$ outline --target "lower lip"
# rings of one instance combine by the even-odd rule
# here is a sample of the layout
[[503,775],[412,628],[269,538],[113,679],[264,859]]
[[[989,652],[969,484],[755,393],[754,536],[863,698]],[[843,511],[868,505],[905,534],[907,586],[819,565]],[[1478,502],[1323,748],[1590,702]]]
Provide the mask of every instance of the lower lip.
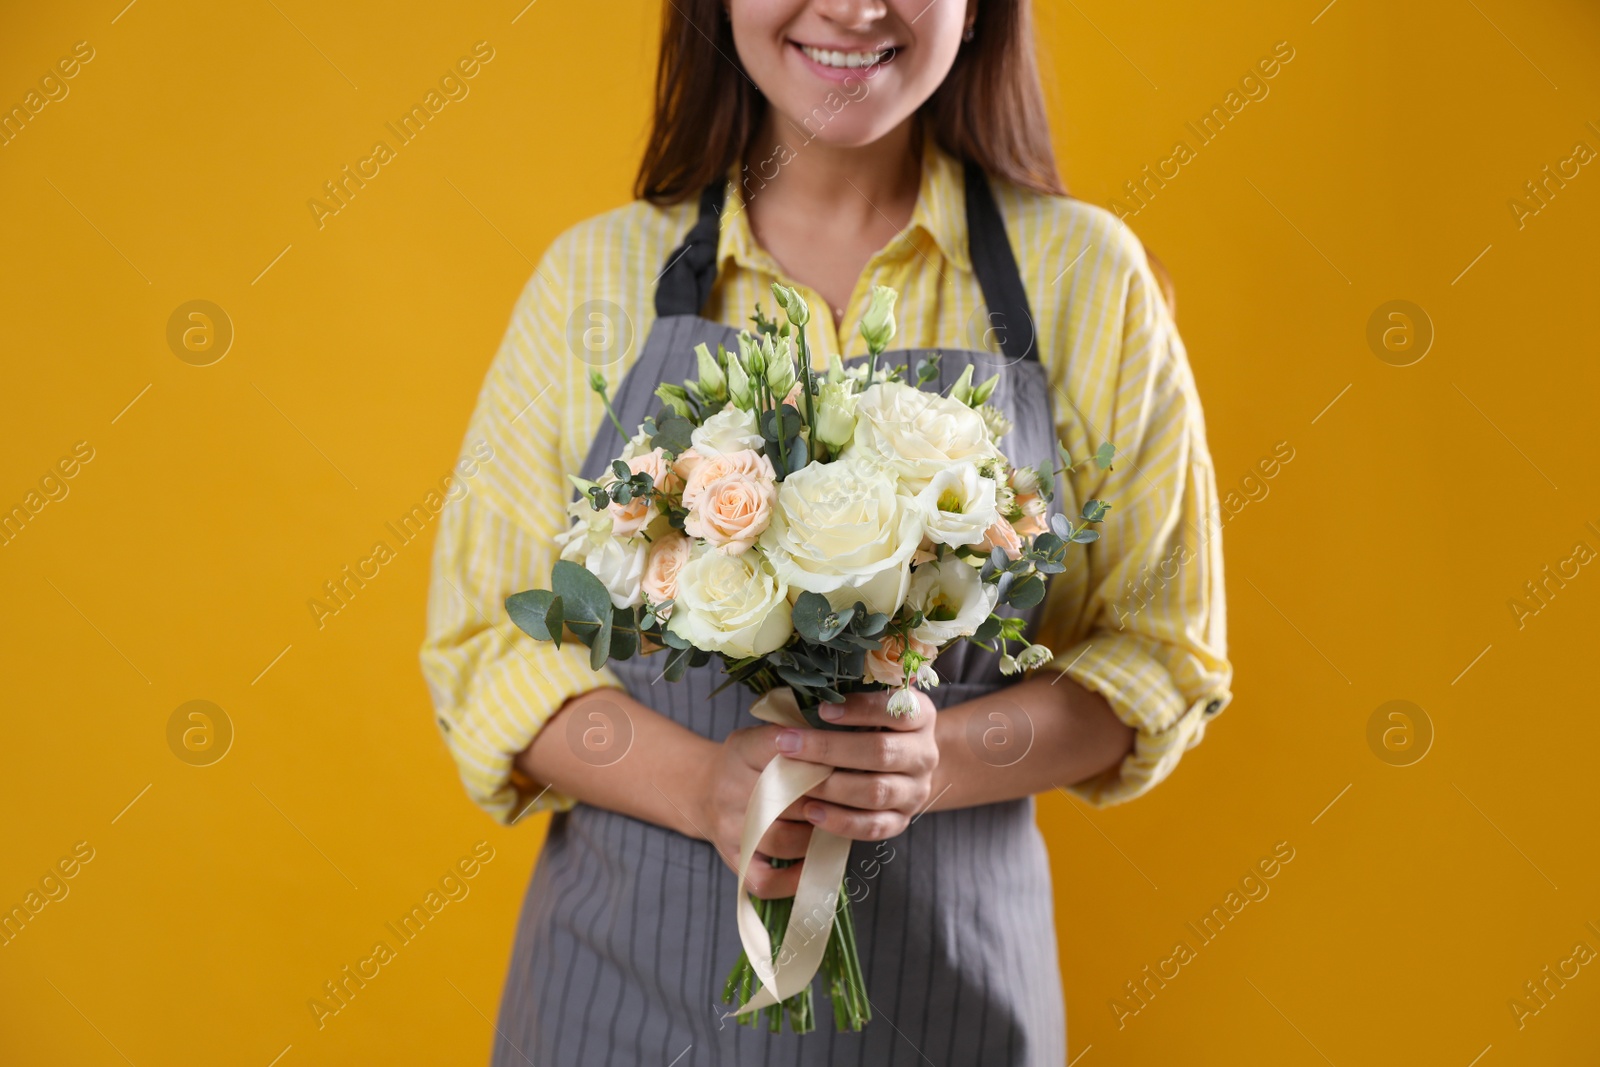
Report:
[[861,67],[845,68],[829,66],[817,62],[807,55],[797,43],[789,42],[793,50],[811,71],[819,77],[830,81],[842,83],[853,79],[859,81],[873,76],[876,71],[891,64],[897,57],[899,53],[891,53],[890,57],[877,63]]

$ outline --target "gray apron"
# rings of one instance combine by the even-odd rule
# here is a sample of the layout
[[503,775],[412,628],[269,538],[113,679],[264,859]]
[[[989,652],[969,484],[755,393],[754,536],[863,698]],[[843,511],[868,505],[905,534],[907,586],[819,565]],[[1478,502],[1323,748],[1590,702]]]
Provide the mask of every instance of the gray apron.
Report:
[[[958,1065],[1058,1067],[1065,1063],[1064,1007],[1056,951],[1050,871],[1031,798],[923,815],[890,842],[855,842],[847,878],[873,1019],[861,1033],[837,1033],[819,978],[815,984],[817,1031],[775,1034],[722,1020],[721,991],[741,949],[735,918],[735,877],[709,843],[586,804],[554,816],[523,907],[500,1011],[492,1064],[546,1067],[767,1065]],[[971,257],[1004,354],[955,349],[893,351],[882,358],[909,366],[937,350],[942,390],[974,363],[976,380],[1001,374],[991,401],[1015,423],[1001,447],[1017,462],[1037,463],[1056,455],[1048,382],[1035,352],[1033,323],[1002,220],[982,170],[968,164],[966,201]],[[702,195],[699,218],[657,284],[655,325],[613,400],[621,423],[632,428],[658,409],[656,385],[696,376],[695,343],[736,349],[737,330],[699,317],[715,279],[715,254],[724,186],[717,182]],[[737,685],[712,696],[723,675],[715,660],[674,684],[662,680],[659,655],[611,665],[634,699],[713,741],[759,722],[747,713],[754,696]],[[941,655],[936,665],[942,680],[929,694],[940,707],[979,697],[1014,681],[999,674],[997,655],[962,643]],[[591,447],[582,475],[594,480],[626,443],[607,420]]]

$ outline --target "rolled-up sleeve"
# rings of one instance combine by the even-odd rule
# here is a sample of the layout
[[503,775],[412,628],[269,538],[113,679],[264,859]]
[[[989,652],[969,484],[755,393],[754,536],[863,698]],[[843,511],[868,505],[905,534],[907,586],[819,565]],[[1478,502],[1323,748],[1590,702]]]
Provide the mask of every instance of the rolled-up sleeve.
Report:
[[1063,631],[1074,636],[1049,665],[1107,700],[1117,716],[1136,731],[1134,747],[1118,767],[1068,788],[1098,807],[1118,803],[1142,794],[1169,775],[1185,752],[1201,741],[1207,722],[1229,702],[1232,671],[1227,659],[1223,563],[1215,480],[1200,403],[1184,347],[1137,243],[1121,282],[1120,323],[1112,314],[1098,340],[1108,347],[1104,424],[1076,430],[1114,443],[1118,450],[1110,471],[1082,461],[1070,476],[1077,500],[1102,499],[1113,505],[1098,540],[1087,546],[1087,579],[1073,599],[1079,600],[1078,624]]
[[557,258],[548,255],[519,299],[510,327],[483,387],[453,477],[465,493],[443,507],[437,529],[422,666],[436,710],[436,721],[471,798],[498,820],[509,824],[530,810],[571,808],[574,800],[520,775],[513,761],[566,700],[584,691],[620,684],[610,670],[592,671],[586,649],[574,642],[560,648],[528,637],[511,623],[503,607],[506,595],[548,585],[557,550],[553,537],[568,525],[569,487],[559,445],[559,434],[573,431],[561,397],[571,395],[571,359],[562,359],[564,302]]

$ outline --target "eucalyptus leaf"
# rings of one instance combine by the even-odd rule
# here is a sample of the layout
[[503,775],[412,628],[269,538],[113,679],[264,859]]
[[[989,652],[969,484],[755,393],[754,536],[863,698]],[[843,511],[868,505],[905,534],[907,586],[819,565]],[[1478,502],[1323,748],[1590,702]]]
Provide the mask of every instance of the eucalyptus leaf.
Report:
[[1074,535],[1073,541],[1085,544],[1098,540],[1101,534],[1098,531],[1090,529],[1086,529],[1080,531]]
[[1009,603],[1016,608],[1024,610],[1035,606],[1042,601],[1046,590],[1045,582],[1036,576],[1031,575],[1015,581],[1010,590]]
[[1117,451],[1116,447],[1109,442],[1104,442],[1098,448],[1095,455],[1095,461],[1101,470],[1113,470],[1112,461]]
[[828,640],[821,633],[826,620],[833,612],[831,605],[824,595],[810,591],[801,592],[794,604],[791,613],[792,624],[797,632],[807,641],[820,642]]
[[684,648],[672,648],[668,651],[663,673],[666,680],[673,682],[680,681],[690,663],[691,652],[687,647]]
[[506,598],[505,605],[508,614],[517,627],[537,640],[555,642],[558,647],[561,633],[561,599],[549,590],[531,590],[513,594]]
[[636,608],[613,608],[613,623],[608,652],[610,659],[620,661],[631,659],[637,652],[639,647],[637,629]]
[[653,448],[661,448],[676,457],[689,449],[691,441],[690,436],[695,426],[688,418],[676,412],[666,411],[656,417],[650,443]]
[[797,668],[782,666],[774,667],[776,674],[792,687],[805,686],[819,686],[824,685],[829,681],[828,677],[818,672],[801,670]]

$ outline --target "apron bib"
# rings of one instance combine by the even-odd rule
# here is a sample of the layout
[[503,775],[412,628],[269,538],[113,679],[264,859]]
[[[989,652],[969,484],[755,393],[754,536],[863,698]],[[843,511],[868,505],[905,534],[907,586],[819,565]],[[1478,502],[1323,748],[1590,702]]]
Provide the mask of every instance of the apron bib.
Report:
[[[1064,1006],[1056,953],[1049,865],[1031,797],[961,810],[924,813],[894,840],[854,843],[847,877],[873,1020],[862,1033],[835,1033],[824,993],[816,987],[818,1030],[806,1035],[774,1034],[722,1020],[721,990],[741,948],[735,920],[734,877],[709,843],[586,804],[554,816],[523,907],[501,1004],[494,1067],[662,1064],[674,1067],[914,1064],[1057,1067],[1065,1062]],[[973,364],[975,380],[1001,375],[990,402],[1014,423],[1000,447],[1014,462],[1037,463],[1056,455],[1049,383],[1037,356],[1033,320],[999,211],[982,168],[966,165],[966,201],[970,254],[1003,353],[961,349],[894,350],[880,356],[881,365],[904,364],[911,382],[917,362],[937,352],[941,391]],[[655,321],[637,360],[612,398],[621,425],[632,428],[659,408],[655,387],[696,376],[696,343],[737,351],[737,330],[699,316],[714,284],[723,182],[703,191],[698,218],[657,283]],[[711,696],[724,677],[716,660],[669,684],[655,656],[610,665],[633,698],[707,738],[719,741],[735,729],[759,724],[747,711],[755,696],[737,685]],[[1018,680],[1000,675],[997,654],[963,643],[942,654],[935,665],[942,681],[927,693],[939,708],[992,692]],[[607,419],[593,442],[580,475],[595,480],[627,443]],[[1053,511],[1071,502],[1059,480]]]

